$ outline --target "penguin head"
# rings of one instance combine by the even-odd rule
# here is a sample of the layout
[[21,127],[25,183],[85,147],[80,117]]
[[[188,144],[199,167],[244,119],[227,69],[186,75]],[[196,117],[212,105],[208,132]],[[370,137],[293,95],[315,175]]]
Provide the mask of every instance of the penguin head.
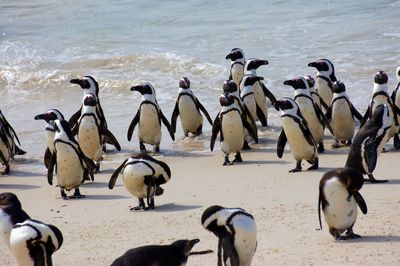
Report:
[[130,91],[137,91],[143,95],[155,95],[155,91],[153,87],[150,83],[146,82],[132,87],[131,87]]
[[244,70],[245,72],[255,70],[259,68],[259,67],[263,65],[267,65],[270,63],[266,60],[263,60],[255,58],[251,58],[247,60],[245,66],[244,65]]
[[84,77],[76,79],[71,79],[70,82],[71,83],[80,85],[81,88],[85,90],[89,90],[91,94],[92,93],[95,93],[95,95],[98,95],[99,91],[99,87],[97,81],[91,76],[84,76]]
[[388,82],[388,78],[387,74],[383,71],[379,71],[375,74],[374,79],[374,83],[379,84],[379,85],[386,84]]
[[325,76],[329,77],[332,82],[336,81],[336,78],[334,72],[334,66],[332,62],[330,60],[326,59],[318,59],[317,61],[311,62],[307,65],[310,67],[313,67],[317,69],[320,74]]
[[315,82],[314,78],[309,75],[307,75],[303,78],[305,78],[308,84],[309,88],[313,88],[315,84]]
[[184,77],[180,79],[179,83],[179,87],[183,89],[189,89],[190,87],[190,80],[186,77]]
[[5,192],[0,194],[0,208],[5,208],[10,207],[14,209],[21,209],[21,204],[19,200],[16,195],[10,192]]
[[308,89],[308,83],[305,78],[301,77],[296,77],[289,80],[284,81],[284,85],[292,86],[295,89]]
[[275,107],[283,111],[283,110],[287,110],[294,109],[297,105],[293,99],[286,97],[279,100],[277,100],[275,104]]
[[83,102],[84,106],[90,106],[95,107],[97,104],[98,103],[97,98],[94,94],[91,93],[86,95],[85,94]]
[[45,113],[37,115],[33,118],[36,120],[44,120],[48,123],[57,119],[64,119],[64,117],[62,113],[59,110],[55,109],[50,109]]
[[220,100],[220,105],[223,106],[229,106],[234,103],[235,99],[235,97],[231,95],[228,94],[230,93],[225,93],[223,94],[222,94],[219,100]]
[[341,93],[345,91],[345,86],[343,82],[339,81],[336,81],[333,83],[332,90],[335,93]]
[[198,239],[195,239],[191,240],[178,240],[172,243],[171,246],[178,248],[180,249],[178,250],[182,250],[183,253],[186,257],[189,256],[191,251],[195,244],[199,243],[201,241]]
[[243,81],[243,85],[246,86],[251,86],[258,81],[264,80],[264,78],[260,76],[251,75],[247,75],[245,76],[244,76],[241,82],[242,83]]
[[225,208],[221,206],[217,205],[215,205],[208,207],[203,213],[201,218],[201,222],[204,228],[209,231],[213,233],[218,237],[223,236],[226,230],[223,225],[219,225],[218,222],[219,217],[221,214],[221,210],[222,212]]
[[231,61],[242,60],[244,61],[244,53],[242,49],[238,48],[233,48],[227,56],[226,54],[226,59],[230,59]]
[[223,86],[223,92],[226,93],[233,93],[238,91],[236,83],[232,80],[225,80]]

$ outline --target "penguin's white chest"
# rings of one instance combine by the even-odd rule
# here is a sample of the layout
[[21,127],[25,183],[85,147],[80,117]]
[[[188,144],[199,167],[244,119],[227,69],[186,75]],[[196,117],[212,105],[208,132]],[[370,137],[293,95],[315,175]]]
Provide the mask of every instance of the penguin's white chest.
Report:
[[78,142],[81,149],[84,154],[89,158],[95,161],[99,161],[101,157],[102,152],[102,148],[99,129],[96,123],[95,117],[91,116],[83,116],[80,121],[78,133]]
[[315,142],[318,143],[322,140],[324,132],[323,131],[323,127],[319,120],[315,110],[312,102],[310,99],[303,97],[298,97],[300,98],[296,98],[296,102],[298,105],[301,113],[304,118],[307,122]]
[[257,114],[257,110],[255,98],[253,93],[249,93],[251,94],[244,95],[246,96],[242,98],[243,103],[246,105],[254,119],[257,121],[259,120]]
[[[13,254],[17,260],[19,265],[24,266],[34,266],[34,260],[30,255],[30,251],[28,247],[28,241],[32,241],[34,239],[38,237],[38,232],[33,228],[29,226],[22,226],[13,229],[10,236],[10,244],[11,250]],[[40,240],[34,241],[36,245],[40,245]]]
[[355,125],[353,116],[349,105],[345,99],[337,99],[333,104],[331,108],[332,114],[331,124],[333,131],[335,139],[343,141],[347,140],[352,139],[355,131]]
[[182,95],[179,99],[178,106],[180,115],[181,123],[183,130],[185,133],[192,132],[190,133],[195,133],[198,128],[202,125],[203,119],[194,102],[191,97],[186,95]]
[[224,139],[221,143],[221,148],[224,153],[228,154],[240,151],[243,145],[244,141],[244,131],[242,121],[240,115],[238,111],[229,111],[222,116],[221,129],[221,133]]
[[54,153],[54,142],[55,132],[50,130],[46,130],[47,147],[48,147],[51,153]]
[[292,118],[288,117],[282,117],[282,125],[289,145],[293,156],[297,160],[310,160],[317,157],[315,146],[308,143],[298,123],[295,122]]
[[327,105],[330,105],[331,102],[333,97],[333,93],[326,80],[317,77],[316,80],[316,86],[319,94],[323,100]]
[[159,118],[158,109],[152,104],[142,104],[140,108],[139,133],[139,140],[152,145],[158,145],[161,140],[161,126]]
[[262,88],[259,81],[253,84],[254,97],[256,102],[259,107],[261,108],[265,115],[266,118],[267,116],[267,99]]
[[153,171],[150,167],[143,163],[136,163],[134,164],[129,164],[124,168],[122,177],[125,188],[134,196],[138,198],[146,198],[147,194],[147,186],[144,182],[145,176],[149,176],[153,175]]
[[233,80],[239,89],[241,79],[243,78],[244,74],[244,66],[241,64],[235,64],[231,66],[231,75]]
[[83,171],[78,154],[76,152],[72,146],[60,142],[56,142],[55,147],[57,152],[56,171],[58,185],[62,188],[69,190],[80,186],[83,175]]
[[349,193],[344,185],[336,177],[331,179],[326,182],[323,188],[323,192],[327,201],[329,205],[325,207],[324,212],[325,219],[329,227],[337,230],[342,232],[351,227],[355,223],[357,216],[357,204],[352,195],[349,198]]
[[233,224],[235,229],[234,246],[239,258],[239,266],[250,266],[256,249],[257,243],[257,230],[256,225],[254,220],[246,216],[238,215],[232,219],[231,223]]
[[13,225],[11,221],[10,216],[7,214],[1,209],[0,210],[0,233],[6,246],[10,247],[10,234],[13,227]]

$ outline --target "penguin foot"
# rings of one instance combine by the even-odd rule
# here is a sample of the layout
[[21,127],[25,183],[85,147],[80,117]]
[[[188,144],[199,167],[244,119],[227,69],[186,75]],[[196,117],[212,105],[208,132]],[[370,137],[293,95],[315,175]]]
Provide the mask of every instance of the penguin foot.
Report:
[[130,208],[131,211],[135,211],[146,210],[146,207],[144,206],[139,205],[139,206],[134,207]]
[[400,148],[400,139],[398,134],[395,134],[394,137],[393,141],[394,145],[394,149],[397,150],[399,150]]
[[100,173],[100,163],[96,163],[96,167],[94,168],[93,173],[94,174]]
[[346,234],[346,238],[348,239],[352,239],[361,238],[361,236],[357,234],[356,234],[351,231],[352,232],[347,232]]
[[62,199],[66,200],[69,199],[67,195],[64,190],[65,189],[60,189],[60,191]]
[[76,188],[74,194],[68,198],[72,199],[76,199],[85,198],[85,196],[81,194],[80,193],[79,188]]
[[373,175],[372,174],[368,174],[368,179],[364,179],[364,182],[377,183],[385,183],[389,181],[387,180],[379,180],[375,179]]
[[322,140],[318,145],[318,153],[324,153],[325,149]]
[[139,142],[140,150],[143,154],[144,153],[146,152],[145,144],[144,146],[143,142]]
[[235,160],[234,158],[233,162],[243,162],[240,152],[237,152],[235,156]]
[[163,194],[164,192],[164,191],[161,187],[157,186],[155,192],[155,196],[158,196]]
[[159,145],[156,145],[154,148],[154,152],[157,153],[161,152],[160,151],[160,149]]
[[9,174],[10,170],[10,166],[8,165],[6,165],[6,167],[4,171],[0,173],[2,174],[0,175],[5,175]]
[[296,162],[296,166],[295,168],[290,170],[289,173],[300,172],[302,171],[301,162],[301,160]]
[[242,150],[251,150],[251,148],[246,140],[245,142],[244,140],[244,143],[242,147]]

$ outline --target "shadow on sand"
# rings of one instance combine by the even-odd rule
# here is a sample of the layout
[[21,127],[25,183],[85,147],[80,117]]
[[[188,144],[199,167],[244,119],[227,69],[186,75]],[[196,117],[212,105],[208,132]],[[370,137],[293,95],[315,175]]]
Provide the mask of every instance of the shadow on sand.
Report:
[[19,184],[0,184],[0,189],[6,189],[4,190],[11,189],[17,189],[22,190],[33,189],[40,188],[40,186],[33,185]]
[[195,209],[203,207],[204,206],[198,205],[178,205],[174,203],[169,203],[167,204],[160,205],[158,206],[156,205],[154,210],[151,211],[154,212],[172,212],[190,210]]

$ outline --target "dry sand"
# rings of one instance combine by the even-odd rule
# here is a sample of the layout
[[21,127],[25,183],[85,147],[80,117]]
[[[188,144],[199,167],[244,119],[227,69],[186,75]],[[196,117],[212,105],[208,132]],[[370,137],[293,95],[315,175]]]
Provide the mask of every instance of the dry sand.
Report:
[[[315,171],[296,173],[287,173],[296,165],[293,158],[287,150],[281,160],[276,157],[276,141],[262,139],[263,143],[254,146],[253,150],[243,153],[244,163],[223,167],[222,151],[165,153],[155,157],[168,163],[172,171],[171,181],[164,185],[165,194],[156,198],[156,210],[143,212],[131,212],[128,207],[137,206],[137,200],[127,192],[120,177],[112,191],[107,186],[110,176],[127,154],[107,154],[101,172],[95,176],[95,181],[82,186],[81,191],[87,198],[78,200],[61,200],[58,188],[48,185],[45,171],[34,172],[30,170],[32,161],[20,159],[13,163],[11,175],[0,177],[0,192],[9,191],[17,194],[25,211],[33,218],[56,225],[63,232],[64,242],[60,250],[53,255],[54,265],[110,265],[113,260],[130,248],[153,244],[168,244],[178,239],[199,238],[201,242],[193,250],[217,249],[217,238],[201,227],[200,218],[203,211],[211,205],[217,204],[227,207],[241,207],[254,215],[258,229],[258,247],[252,265],[400,265],[400,174],[399,153],[391,151],[380,155],[375,173],[376,178],[391,180],[386,184],[367,184],[360,190],[368,205],[368,215],[363,215],[360,210],[354,229],[355,233],[361,234],[364,238],[348,241],[336,241],[329,235],[325,222],[323,231],[314,230],[318,227],[317,205],[319,180],[325,171],[345,165],[348,148],[334,150],[328,149],[326,153],[320,156],[320,168]],[[216,265],[217,254],[189,257],[188,265]],[[0,265],[16,265],[15,261],[8,248],[0,244]],[[308,164],[304,163],[303,168],[308,168]]]

